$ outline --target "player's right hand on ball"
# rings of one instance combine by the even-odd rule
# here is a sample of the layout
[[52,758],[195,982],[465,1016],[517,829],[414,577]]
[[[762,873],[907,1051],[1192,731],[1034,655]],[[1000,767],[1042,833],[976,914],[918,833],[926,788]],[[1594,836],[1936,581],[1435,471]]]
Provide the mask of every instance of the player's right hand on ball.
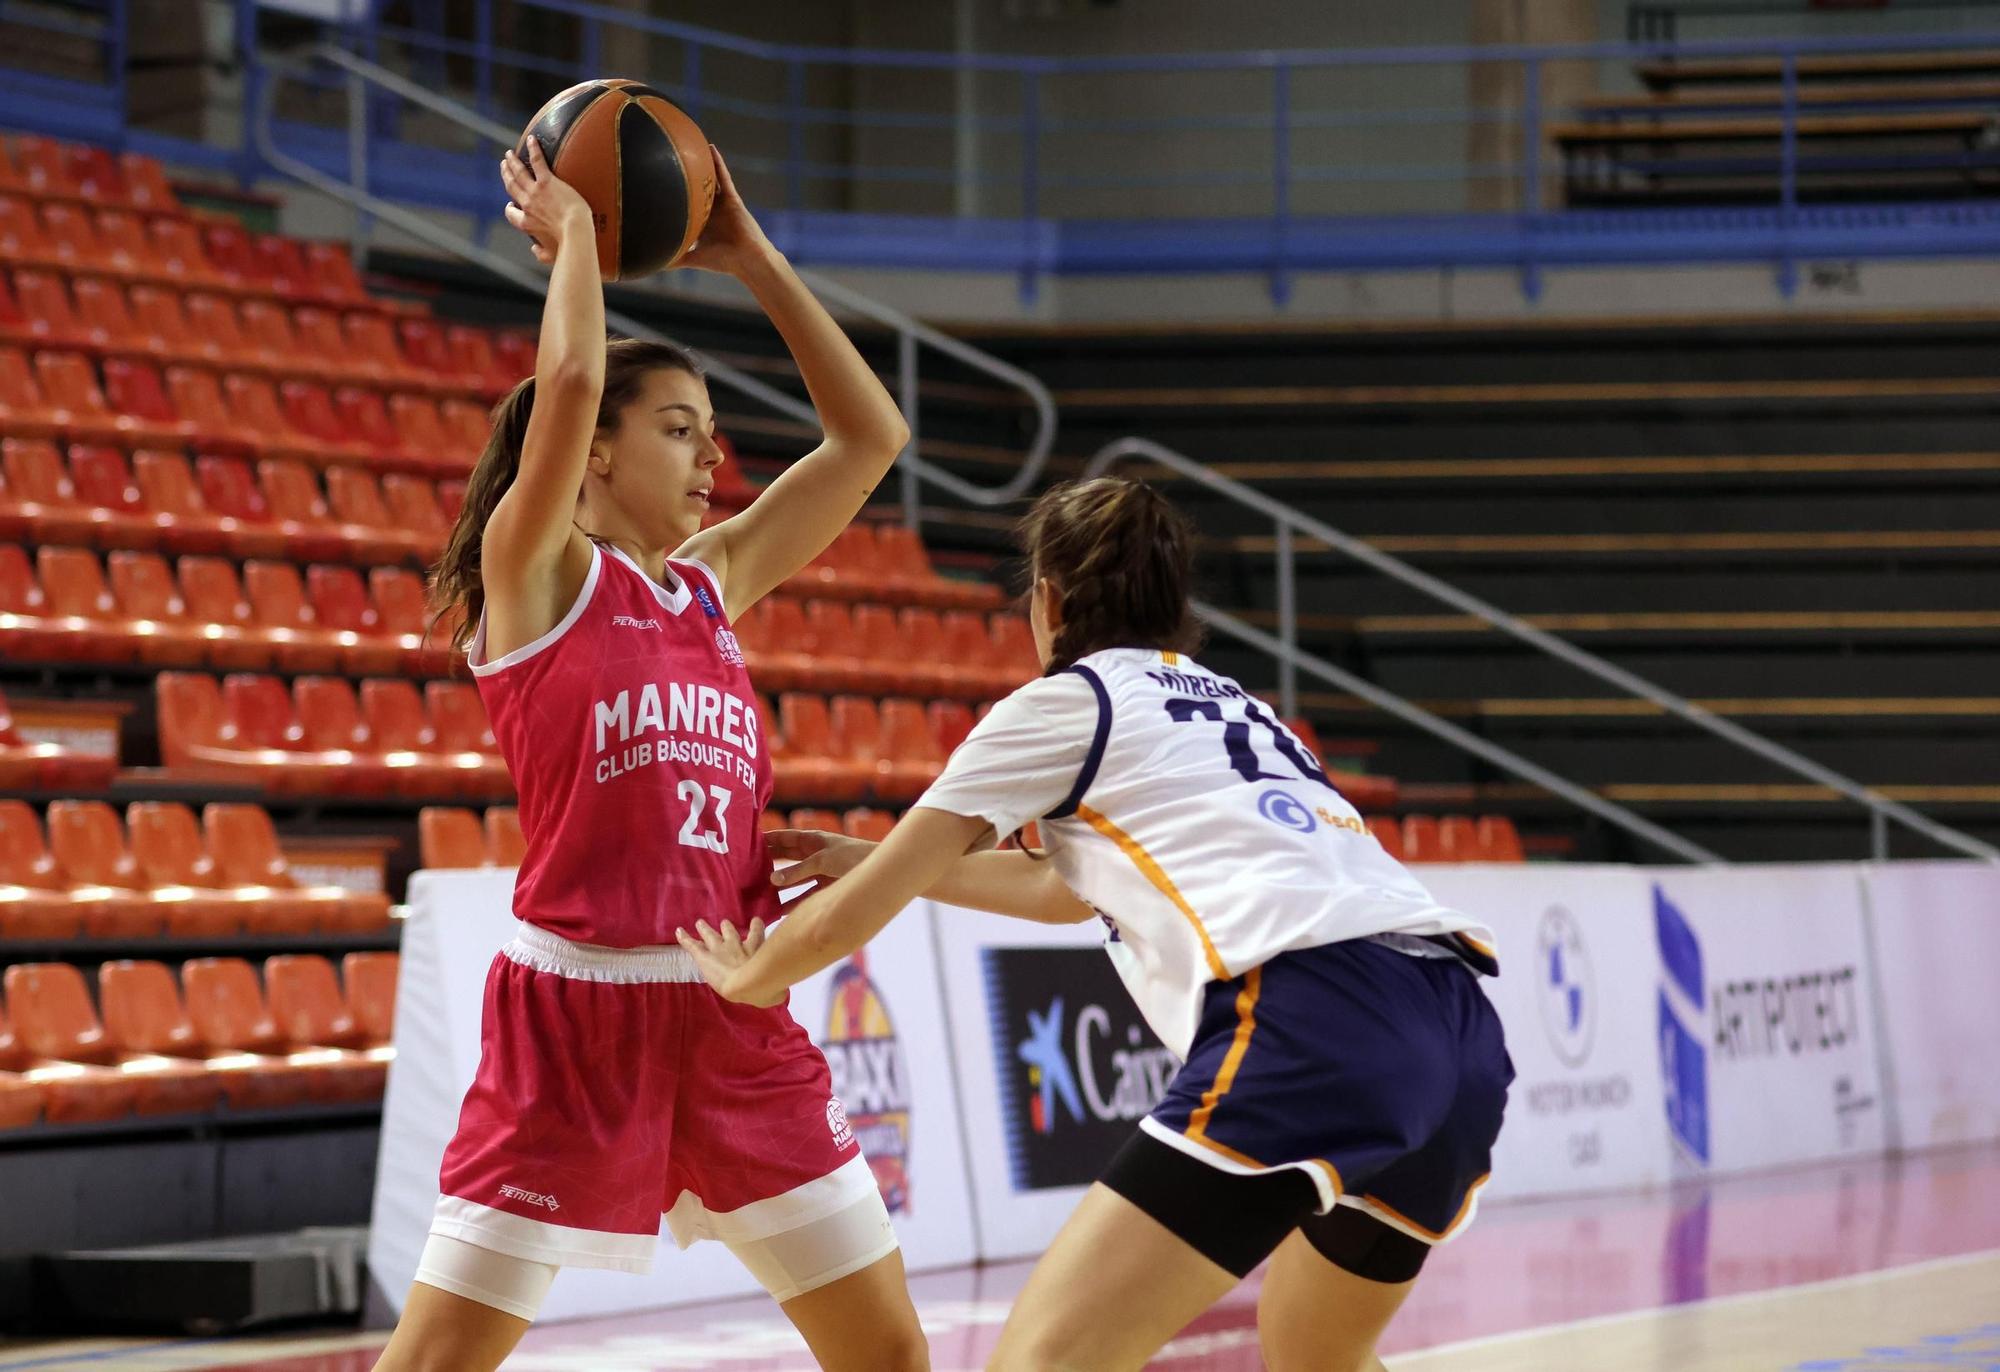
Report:
[[871,842],[822,831],[782,829],[765,834],[767,853],[775,861],[796,864],[773,873],[772,883],[779,888],[791,887],[816,879],[822,886],[830,884],[853,870],[877,844]]
[[532,254],[544,265],[552,265],[564,238],[571,233],[593,234],[594,225],[589,205],[578,191],[554,175],[544,157],[538,139],[526,139],[526,160],[513,148],[503,155],[500,174],[511,201],[504,213],[509,223],[530,237]]

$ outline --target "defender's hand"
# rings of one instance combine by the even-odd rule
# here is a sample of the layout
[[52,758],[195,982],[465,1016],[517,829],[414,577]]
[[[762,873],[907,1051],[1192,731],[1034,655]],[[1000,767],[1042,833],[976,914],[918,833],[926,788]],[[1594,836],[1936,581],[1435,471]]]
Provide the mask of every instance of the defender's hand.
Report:
[[755,999],[741,993],[736,975],[763,945],[766,932],[762,919],[752,919],[747,936],[740,936],[733,925],[725,924],[719,930],[700,920],[692,933],[684,929],[677,933],[678,943],[689,953],[703,977],[719,995],[730,1001],[768,1008],[784,1002],[786,991],[782,989],[769,999]]
[[770,832],[765,837],[768,856],[777,861],[793,861],[795,865],[773,872],[772,884],[785,889],[816,879],[823,888],[852,871],[877,845],[872,842],[821,831],[784,829]]

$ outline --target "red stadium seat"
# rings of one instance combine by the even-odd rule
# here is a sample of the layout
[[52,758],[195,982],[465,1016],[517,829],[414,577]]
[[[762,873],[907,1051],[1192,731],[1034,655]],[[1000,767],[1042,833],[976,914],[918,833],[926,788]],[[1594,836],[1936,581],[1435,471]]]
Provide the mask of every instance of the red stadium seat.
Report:
[[173,525],[170,519],[150,510],[122,449],[106,445],[75,445],[68,452],[68,467],[73,490],[79,502],[91,509],[93,543],[103,547],[150,549],[160,545]]
[[44,203],[39,214],[48,239],[54,250],[56,264],[66,271],[74,273],[110,271],[110,254],[98,236],[94,218],[87,207],[70,203]]
[[947,757],[961,744],[971,731],[975,722],[971,711],[965,703],[954,701],[932,701],[926,709],[932,734]]
[[45,1119],[54,1124],[104,1121],[121,1117],[132,1111],[139,1089],[135,1079],[109,1065],[119,1056],[105,1036],[78,970],[68,963],[18,963],[7,968],[4,980],[13,1033],[33,1063],[23,1075],[41,1087]]
[[1483,859],[1476,822],[1469,816],[1449,815],[1441,818],[1438,824],[1437,841],[1437,860],[1448,862],[1475,862]]
[[[416,384],[455,389],[477,389],[484,378],[467,374],[454,356],[446,336],[444,326],[434,319],[414,317],[399,320],[388,340],[388,347],[393,350],[399,336],[401,347],[397,354],[423,379]],[[378,318],[386,334],[388,324]]]
[[0,272],[0,344],[13,345],[31,344],[35,342],[34,326],[37,322],[23,313],[19,300],[5,272]]
[[886,671],[887,677],[877,689],[887,692],[932,696],[949,693],[956,677],[950,660],[937,654],[934,645],[915,644],[892,608],[877,604],[860,604],[852,610],[853,639],[861,656],[879,670]]
[[[377,364],[375,360],[359,352],[343,332],[339,317],[328,309],[303,305],[290,311],[292,333],[303,356],[313,359],[309,370],[338,381],[381,386],[402,375]],[[294,366],[291,370],[308,370]]]
[[[159,554],[124,550],[111,553],[107,560],[108,578],[116,607],[136,638],[138,660],[149,666],[195,666],[214,659],[210,647],[241,635],[224,625],[198,623],[192,618],[177,585],[173,570]],[[226,647],[222,655],[225,661],[230,657]]]
[[368,446],[380,464],[398,466],[423,465],[423,455],[412,450],[392,419],[382,395],[376,391],[343,385],[335,393],[335,403],[343,420],[354,435]]
[[[443,549],[442,536],[410,530],[383,499],[386,482],[379,484],[373,473],[358,467],[330,467],[325,474],[328,505],[343,525],[343,538],[348,542],[350,559],[371,564],[415,560],[429,562]],[[409,477],[392,477],[387,480],[410,481]]]
[[230,551],[249,557],[281,555],[289,549],[294,532],[277,519],[249,462],[237,457],[202,455],[195,466],[203,506],[215,515],[226,517],[233,522],[228,531]]
[[156,159],[140,154],[125,152],[118,155],[118,163],[124,179],[125,203],[137,208],[152,211],[176,211],[179,207],[178,199],[167,180],[162,165]]
[[336,411],[328,390],[316,383],[286,380],[280,389],[285,417],[292,427],[318,444],[327,461],[367,464],[375,460],[376,455],[371,445],[358,439]]
[[[123,414],[112,411],[88,358],[78,353],[40,352],[34,356],[37,379],[48,402],[67,413],[61,427],[73,441],[121,443],[130,446],[177,446],[194,437],[195,427],[178,419],[156,388],[150,392],[138,387],[120,397]],[[129,376],[152,371],[145,362],[113,360],[119,374]]]
[[161,933],[165,912],[153,903],[126,843],[123,827],[116,812],[103,801],[52,801],[47,814],[48,844],[59,871],[68,880],[71,898],[78,904],[85,936],[105,938],[144,938]]
[[482,404],[460,397],[446,396],[439,403],[440,418],[451,441],[451,451],[468,453],[474,458],[483,451],[491,433],[489,410]]
[[343,445],[319,438],[299,428],[286,417],[272,382],[265,377],[241,373],[229,373],[223,377],[222,386],[230,411],[238,421],[256,433],[259,455],[270,457],[298,457],[319,464],[343,460],[356,460],[354,452]]
[[322,956],[307,954],[270,956],[265,963],[265,979],[271,1011],[279,1032],[298,1061],[313,1061],[327,1097],[334,1099],[367,1100],[381,1097],[388,1067],[387,1060],[358,1051],[365,1037],[346,1005],[332,963]]
[[806,637],[794,642],[809,655],[811,665],[803,684],[817,691],[879,693],[904,687],[902,670],[896,660],[878,663],[866,661],[847,604],[834,600],[813,600],[805,604]]
[[399,955],[394,952],[356,952],[344,956],[342,967],[347,1004],[368,1045],[385,1047],[393,1041],[394,1015],[399,972]]
[[479,816],[463,807],[429,806],[419,812],[419,843],[420,865],[424,870],[469,869],[492,865]]
[[200,245],[206,261],[236,289],[253,289],[269,292],[273,287],[264,265],[257,259],[248,234],[237,221],[214,219],[202,221],[199,226]]
[[231,287],[239,284],[231,274],[218,267],[209,260],[193,221],[173,216],[158,216],[148,221],[147,229],[156,265],[166,279],[187,287]]
[[112,358],[105,362],[106,385],[110,402],[121,414],[120,424],[124,443],[141,446],[176,446],[201,436],[201,428],[194,420],[182,418],[161,383],[160,374],[150,362],[136,359]]
[[234,1110],[265,1108],[292,1103],[303,1095],[304,1082],[295,1070],[279,1059],[246,1052],[225,1050],[215,1054],[197,1033],[171,969],[161,962],[121,960],[104,963],[99,970],[99,990],[107,1038],[124,1051],[187,1061],[207,1074],[208,1080]]
[[414,796],[504,794],[511,788],[494,780],[488,759],[478,754],[454,755],[443,748],[415,684],[405,680],[372,680],[362,683],[361,701],[367,726],[390,767],[397,773],[399,793]]
[[251,239],[250,250],[257,265],[259,278],[279,294],[291,299],[314,298],[319,294],[298,241],[279,234],[258,234]]
[[428,479],[392,472],[381,479],[381,490],[392,526],[406,542],[413,556],[425,565],[433,564],[446,546],[452,525],[439,504],[435,487]]
[[224,880],[237,884],[263,887],[300,900],[312,913],[314,926],[324,932],[360,932],[384,927],[389,920],[389,901],[384,894],[349,890],[336,886],[304,886],[295,879],[280,849],[272,822],[266,810],[254,805],[211,803],[204,808],[203,823],[209,852]]
[[996,663],[1009,673],[1013,688],[1032,680],[1041,675],[1042,667],[1034,642],[1030,625],[1026,617],[1010,614],[999,614],[992,617],[989,623],[989,632],[994,645]]
[[121,209],[99,208],[94,216],[97,235],[106,265],[113,274],[131,280],[159,280],[167,278],[169,274],[141,219],[134,213]]
[[26,1072],[31,1066],[31,1060],[16,1038],[4,1012],[0,1010],[0,1129],[9,1131],[31,1127],[41,1118],[43,1093],[40,1083],[27,1077]]
[[14,162],[24,188],[37,197],[48,198],[76,197],[77,193],[60,142],[40,135],[22,134],[14,138]]
[[245,591],[255,620],[277,648],[276,660],[282,672],[330,672],[339,670],[349,651],[357,645],[356,636],[322,626],[308,597],[297,567],[289,562],[254,560],[243,565]]
[[257,624],[234,563],[219,558],[189,554],[179,560],[177,572],[181,593],[191,619],[222,631],[211,636],[208,660],[214,667],[226,671],[260,671],[269,668],[280,644]]
[[83,325],[89,346],[100,350],[163,355],[166,351],[165,343],[142,329],[135,320],[124,291],[115,283],[97,278],[81,278],[74,283],[73,292],[78,321]]
[[[907,607],[898,612],[897,619],[909,651],[919,659],[932,665],[932,691],[968,700],[989,699],[1000,693],[994,689],[997,674],[985,664],[993,652],[982,630],[966,644],[954,645],[938,612],[927,607]],[[956,654],[969,646],[975,655],[969,660],[962,659]]]
[[[239,958],[201,958],[183,964],[181,975],[188,1018],[196,1036],[212,1054],[250,1054],[256,1069],[255,1078],[239,1087],[243,1106],[284,1106],[306,1099],[334,1100],[338,1078],[317,1062],[288,1053],[251,963]],[[232,1105],[238,1104],[239,1096],[231,1096]]]
[[263,446],[265,437],[256,429],[239,419],[225,400],[215,374],[199,368],[174,365],[164,371],[167,393],[175,412],[194,427],[193,443],[203,452],[235,456],[255,455]]
[[1477,822],[1478,845],[1482,860],[1495,863],[1520,863],[1526,860],[1521,838],[1510,818],[1499,815],[1480,816]]
[[884,700],[880,708],[882,757],[878,764],[877,794],[890,801],[915,800],[940,775],[947,757],[931,730],[921,704],[911,699]]
[[168,936],[188,938],[222,938],[242,932],[246,909],[258,899],[255,893],[220,888],[213,862],[206,853],[199,824],[189,806],[178,802],[135,802],[126,811],[129,840],[140,880],[163,913]]
[[43,543],[87,544],[95,541],[101,521],[95,511],[81,500],[54,444],[46,440],[9,438],[0,442],[0,470],[4,470],[5,484],[0,493],[0,531],[9,537]]
[[319,476],[297,459],[267,459],[257,465],[259,485],[269,511],[284,534],[286,556],[300,560],[356,559],[373,560],[395,546],[378,537],[375,530],[336,516],[322,494]]
[[399,392],[388,399],[392,424],[401,438],[402,451],[430,470],[470,470],[481,450],[476,446],[468,447],[461,435],[456,435],[446,427],[435,401],[431,397]]
[[863,808],[849,809],[841,818],[843,830],[848,836],[872,842],[879,842],[886,838],[896,824],[895,816],[885,811]]
[[18,349],[0,347],[0,429],[13,438],[51,439],[62,432],[67,416],[46,398],[25,353]]
[[1422,864],[1443,861],[1438,820],[1434,816],[1410,815],[1405,817],[1403,825],[1403,839],[1404,861],[1415,864]]
[[500,867],[518,867],[526,856],[526,842],[516,806],[496,806],[488,807],[484,817],[486,850],[490,863]]
[[440,507],[448,521],[455,523],[463,509],[467,483],[462,479],[442,479],[437,484],[437,494]]
[[339,753],[345,760],[341,789],[379,795],[391,791],[398,782],[365,725],[353,685],[343,677],[301,676],[293,682],[293,701],[306,747],[323,756]]
[[446,339],[454,364],[454,369],[468,387],[496,398],[521,378],[502,362],[494,350],[492,334],[483,328],[453,324],[446,329]]
[[326,242],[307,242],[302,245],[304,262],[313,288],[322,299],[335,302],[363,301],[368,299],[368,293],[355,268],[352,259],[344,245]]
[[80,935],[83,912],[69,897],[65,882],[48,850],[39,817],[26,802],[0,798],[0,936],[10,940],[68,940]]
[[788,828],[842,834],[844,830],[841,816],[833,810],[812,808],[800,808],[791,812]]
[[538,350],[538,339],[536,333],[526,330],[500,330],[493,335],[492,342],[497,360],[516,381],[533,376],[536,369]]
[[240,326],[240,337],[262,360],[256,365],[259,370],[336,374],[339,370],[338,353],[332,359],[310,353],[297,335],[292,317],[282,306],[270,300],[253,298],[241,301],[235,310]]
[[63,654],[68,646],[65,637],[67,626],[50,612],[45,595],[24,547],[13,543],[0,543],[0,654],[8,658],[55,658]]
[[119,615],[96,555],[85,549],[44,546],[37,551],[36,570],[51,615],[63,623],[68,639],[65,657],[79,662],[127,662],[136,656],[137,644],[130,626]]
[[117,204],[129,202],[129,195],[123,170],[118,160],[105,148],[88,144],[63,143],[58,150],[74,193],[88,202]]
[[[264,368],[279,362],[246,335],[234,303],[225,296],[207,292],[188,292],[184,297],[167,288],[137,287],[133,293],[135,308],[140,314],[157,313],[162,323],[156,326],[162,333],[173,326],[172,314],[177,312],[188,333],[173,346],[177,356],[218,368],[247,370]],[[140,296],[147,293],[148,304],[141,307]]]
[[11,195],[0,195],[0,261],[16,266],[25,265],[55,266],[61,261],[31,201]]
[[[372,310],[354,310],[346,313],[337,331],[344,335],[347,354],[370,382],[388,388],[427,388],[461,384],[457,378],[440,376],[422,364],[409,358],[397,346],[396,335],[385,315]],[[404,326],[430,321],[404,320]]]
[[772,758],[778,795],[787,799],[814,796],[850,803],[863,798],[873,777],[873,764],[856,761],[837,747],[832,723],[824,698],[787,692],[779,698],[780,731],[772,743]]
[[1392,816],[1374,815],[1366,819],[1367,828],[1390,857],[1400,861],[1406,860],[1402,825]]
[[25,321],[29,340],[34,346],[73,349],[101,346],[108,339],[80,318],[64,279],[52,271],[21,269],[14,274],[14,287]]
[[425,584],[419,575],[404,568],[376,567],[368,573],[368,593],[377,611],[379,631],[393,639],[400,649],[402,670],[414,674],[449,675],[457,655],[452,645],[450,622],[432,623]]
[[[282,540],[269,530],[243,529],[235,518],[211,512],[204,505],[193,471],[183,453],[143,450],[134,455],[131,471],[143,506],[158,524],[162,543],[173,552],[208,553],[230,550],[245,556],[282,550]],[[80,484],[82,475],[72,466]],[[260,547],[255,540],[266,540]]]
[[758,683],[780,691],[817,687],[822,681],[820,664],[808,645],[810,635],[802,603],[787,597],[775,596],[763,599],[737,620],[736,628],[752,667],[753,676]]
[[467,682],[432,681],[425,684],[424,699],[441,750],[458,758],[458,765],[477,772],[486,795],[512,793],[512,784],[476,687]]
[[307,587],[316,620],[323,628],[346,634],[342,659],[344,670],[355,676],[395,674],[403,665],[404,646],[384,630],[358,569],[346,566],[314,565],[308,569]]

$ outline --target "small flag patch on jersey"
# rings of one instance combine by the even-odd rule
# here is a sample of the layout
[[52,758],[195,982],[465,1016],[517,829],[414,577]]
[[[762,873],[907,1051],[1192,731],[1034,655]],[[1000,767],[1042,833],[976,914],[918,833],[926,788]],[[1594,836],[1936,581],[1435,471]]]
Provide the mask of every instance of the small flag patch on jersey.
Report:
[[695,596],[706,617],[713,618],[720,618],[719,611],[709,593],[705,587],[695,587]]

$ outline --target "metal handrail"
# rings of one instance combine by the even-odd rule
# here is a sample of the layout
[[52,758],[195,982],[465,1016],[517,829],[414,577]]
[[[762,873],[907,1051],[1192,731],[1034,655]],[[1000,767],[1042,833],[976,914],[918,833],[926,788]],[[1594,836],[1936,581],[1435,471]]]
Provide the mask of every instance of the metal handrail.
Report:
[[[1783,745],[1744,728],[1605,659],[1530,624],[1361,540],[1148,439],[1128,436],[1103,447],[1086,466],[1086,476],[1099,476],[1127,458],[1151,461],[1272,520],[1277,536],[1279,634],[1274,638],[1208,606],[1203,617],[1231,635],[1273,654],[1279,660],[1281,704],[1285,714],[1296,712],[1296,672],[1303,670],[1339,685],[1418,726],[1686,857],[1693,847],[1632,812],[1553,775],[1516,754],[1473,735],[1376,686],[1300,651],[1297,640],[1294,537],[1305,535],[1634,696],[1645,699],[1740,748],[1838,793],[1870,810],[1875,857],[1887,857],[1886,822],[1893,820],[1957,852],[2000,863],[2000,849],[1934,820]],[[1698,849],[1700,862],[1720,860]]]
[[[912,435],[901,456],[905,518],[916,524],[918,482],[928,482],[974,505],[995,506],[1015,502],[1035,487],[1053,444],[1057,417],[1052,393],[1037,377],[821,274],[800,270],[799,275],[819,297],[892,330],[898,342],[898,398]],[[1002,485],[980,486],[918,457],[917,345],[921,343],[1024,392],[1037,421],[1019,469]],[[253,138],[260,155],[275,169],[367,215],[393,225],[432,246],[475,263],[533,292],[546,294],[547,276],[506,258],[366,190],[366,133],[359,90],[350,89],[349,149],[351,181],[343,181],[278,148],[272,126],[276,81],[260,80],[250,122]],[[305,55],[345,70],[352,86],[371,84],[420,106],[502,146],[512,146],[519,132],[334,44],[318,44]],[[692,349],[707,375],[801,423],[817,424],[813,406],[701,351]],[[628,336],[665,340],[665,334],[625,314],[607,310],[607,323]],[[293,57],[264,53],[257,59],[265,66],[291,76],[306,76],[307,64]]]

